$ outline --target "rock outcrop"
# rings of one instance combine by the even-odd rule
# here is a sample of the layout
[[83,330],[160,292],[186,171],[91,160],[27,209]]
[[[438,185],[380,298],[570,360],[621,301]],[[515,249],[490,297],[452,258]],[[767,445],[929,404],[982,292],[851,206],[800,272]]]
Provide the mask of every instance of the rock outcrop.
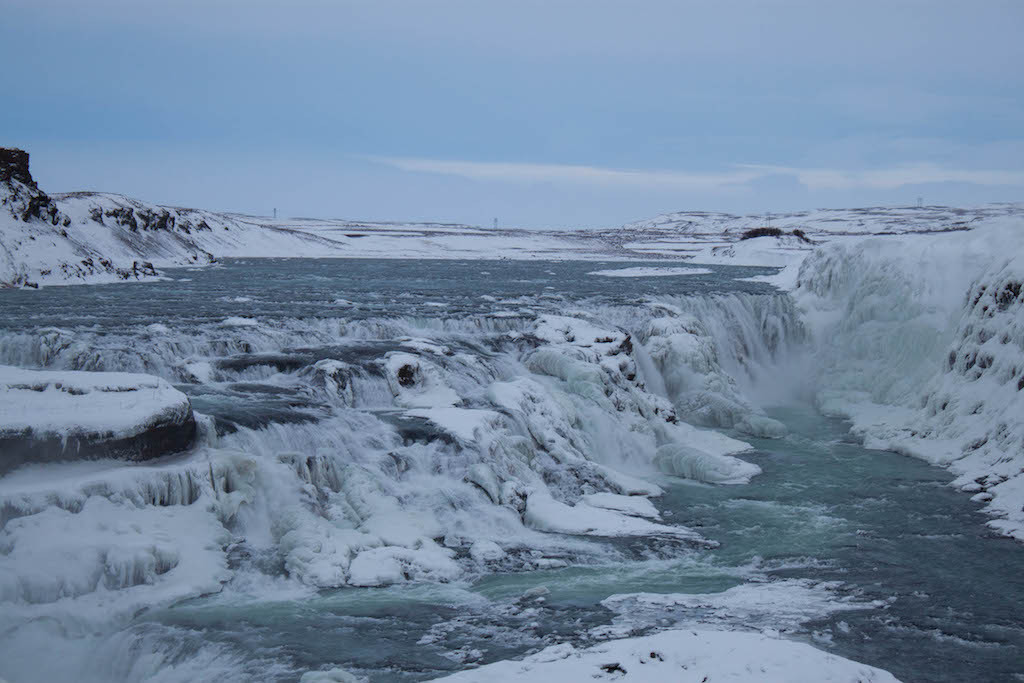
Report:
[[69,218],[61,212],[56,204],[46,193],[39,189],[29,170],[29,153],[15,148],[0,148],[0,191],[0,202],[8,208],[14,217],[26,223],[34,218],[46,221],[55,226],[60,225],[67,227],[71,222]]
[[13,180],[20,182],[33,188],[38,188],[31,175],[29,168],[29,155],[26,151],[14,148],[0,148],[0,182],[6,182]]
[[67,371],[38,371],[0,366],[0,475],[25,464],[102,458],[141,461],[184,450],[192,446],[198,429],[189,399],[163,379],[140,374]]

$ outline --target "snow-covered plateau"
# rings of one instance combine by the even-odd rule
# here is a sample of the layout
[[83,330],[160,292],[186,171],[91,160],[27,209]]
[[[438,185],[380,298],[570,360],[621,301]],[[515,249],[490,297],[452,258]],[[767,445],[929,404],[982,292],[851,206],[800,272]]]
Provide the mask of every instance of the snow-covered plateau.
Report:
[[[0,174],[0,303],[0,679],[19,681],[222,681],[615,680],[1013,680],[1024,675],[1024,587],[1018,577],[1022,547],[991,532],[1024,540],[1024,222],[1018,207],[827,210],[772,217],[782,234],[740,239],[761,217],[679,212],[614,230],[552,232],[258,218],[156,206],[108,194],[44,195],[28,175],[28,159],[7,151]],[[105,282],[101,287],[31,287]]]
[[[112,282],[155,278],[163,268],[206,265],[231,257],[377,258],[396,259],[579,259],[592,260],[687,259],[689,263],[785,266],[799,263],[807,253],[824,241],[880,235],[958,231],[983,226],[1009,216],[1024,216],[1024,207],[1013,203],[967,208],[936,206],[884,208],[826,209],[761,216],[710,212],[676,212],[618,227],[570,230],[495,228],[446,223],[395,223],[299,218],[280,219],[158,205],[108,192],[78,192],[48,195],[39,188],[29,172],[29,155],[21,150],[0,148],[0,287]],[[781,237],[742,239],[745,232],[767,224],[783,232]]]

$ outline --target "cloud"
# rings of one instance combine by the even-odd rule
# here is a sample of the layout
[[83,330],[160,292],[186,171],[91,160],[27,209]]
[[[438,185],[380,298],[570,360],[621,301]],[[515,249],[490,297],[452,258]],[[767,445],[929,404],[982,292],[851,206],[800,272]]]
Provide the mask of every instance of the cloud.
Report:
[[368,157],[371,161],[409,172],[455,176],[477,181],[565,184],[629,188],[698,190],[721,190],[743,186],[764,178],[784,176],[793,178],[809,190],[852,190],[856,189],[887,190],[906,186],[936,183],[959,183],[987,186],[1011,186],[1024,187],[1024,171],[945,168],[933,163],[912,163],[886,168],[853,170],[746,164],[737,164],[727,171],[689,172],[662,170],[617,169],[583,165],[426,159],[403,157]]
[[745,184],[762,176],[764,172],[754,167],[740,168],[725,172],[689,172],[617,169],[580,165],[506,162],[486,162],[395,157],[369,157],[373,161],[406,171],[457,176],[473,180],[537,183],[566,183],[587,185],[672,188],[696,190],[717,189]]

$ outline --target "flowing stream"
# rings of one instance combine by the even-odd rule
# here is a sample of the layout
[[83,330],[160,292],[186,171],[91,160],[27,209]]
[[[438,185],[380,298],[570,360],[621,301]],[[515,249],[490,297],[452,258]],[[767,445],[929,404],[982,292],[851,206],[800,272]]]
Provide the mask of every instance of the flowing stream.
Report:
[[[195,452],[139,466],[102,462],[29,468],[0,478],[0,579],[0,664],[0,676],[11,680],[297,680],[304,671],[340,667],[375,681],[418,681],[566,641],[577,643],[686,625],[777,631],[913,681],[1024,680],[1024,582],[1020,544],[989,534],[976,504],[947,486],[949,474],[915,459],[864,449],[849,438],[844,422],[819,416],[810,405],[803,329],[788,297],[749,279],[771,269],[710,266],[709,273],[646,277],[609,277],[589,274],[636,263],[325,260],[231,260],[216,268],[170,271],[164,282],[0,292],[0,363],[29,367],[146,372],[172,380],[209,419]],[[653,501],[662,524],[686,527],[695,535],[574,533],[552,530],[474,480],[478,464],[487,464],[513,493],[527,484],[571,505],[602,491],[629,489],[607,471],[629,473],[664,489]],[[762,470],[747,483],[725,485],[668,477],[650,464],[655,449],[687,433],[665,414],[674,409],[680,421],[691,421],[754,446],[737,456]],[[174,568],[111,580],[112,551],[131,540],[129,531],[111,541],[102,534],[119,520],[169,540]],[[69,549],[85,568],[94,560],[107,580],[81,581],[43,549],[58,527],[96,536]],[[401,565],[401,573],[359,580],[360,551]],[[580,327],[558,327],[566,317],[629,336],[580,345]],[[189,566],[180,537],[193,535],[204,559]],[[416,368],[413,388],[397,383],[390,368]],[[41,549],[23,552],[34,519]],[[39,586],[52,574],[63,587],[51,596]],[[345,551],[327,559],[327,538]]]

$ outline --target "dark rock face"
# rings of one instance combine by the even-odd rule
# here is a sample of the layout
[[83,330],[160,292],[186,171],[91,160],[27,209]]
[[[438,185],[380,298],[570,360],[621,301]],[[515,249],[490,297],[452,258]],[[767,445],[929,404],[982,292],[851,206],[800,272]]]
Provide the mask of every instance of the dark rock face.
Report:
[[191,410],[183,422],[168,421],[155,425],[136,435],[122,438],[114,438],[101,434],[79,434],[69,436],[65,439],[51,435],[45,435],[39,438],[30,431],[16,434],[0,432],[0,476],[26,463],[47,463],[76,460],[102,459],[107,458],[138,462],[185,450],[191,447],[195,441],[197,426]]
[[71,219],[61,214],[57,206],[47,194],[39,189],[29,170],[29,154],[21,149],[0,148],[0,183],[6,185],[7,191],[2,193],[3,197],[2,203],[7,206],[14,216],[25,222],[35,218],[48,222],[55,226],[60,225],[67,227]]
[[23,150],[12,148],[0,148],[0,182],[15,180],[36,189],[37,186],[29,171],[29,154]]
[[416,382],[417,370],[414,366],[406,364],[402,366],[397,373],[397,378],[400,385],[404,387],[408,387],[413,386]]

